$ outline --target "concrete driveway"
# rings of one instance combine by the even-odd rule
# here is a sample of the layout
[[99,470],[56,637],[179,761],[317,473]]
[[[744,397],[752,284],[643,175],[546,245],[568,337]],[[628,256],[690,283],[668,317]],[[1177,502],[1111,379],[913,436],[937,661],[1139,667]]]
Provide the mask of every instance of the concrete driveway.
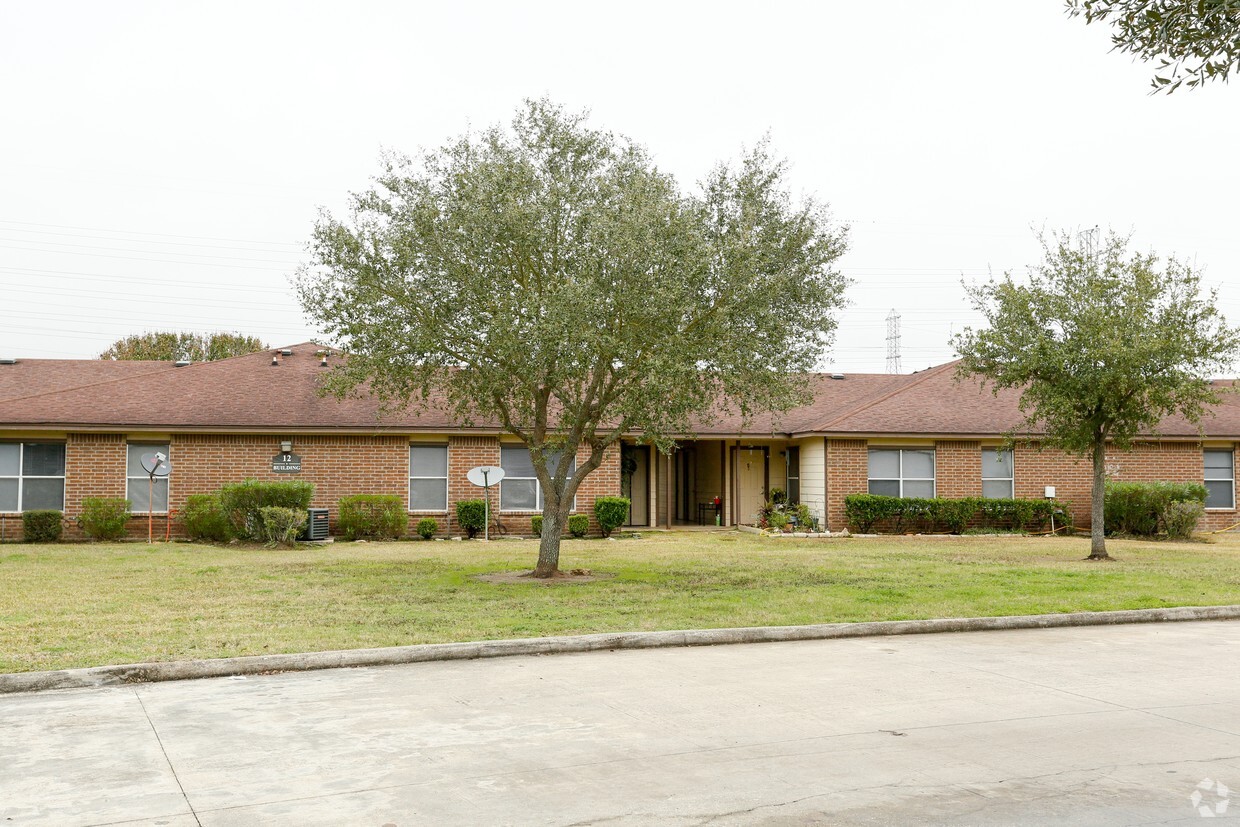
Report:
[[498,659],[196,681],[0,697],[0,826],[134,824],[185,827],[192,825],[653,824],[1061,824],[1106,825],[1196,823],[1199,808],[1240,820],[1240,622],[1195,623],[972,633]]

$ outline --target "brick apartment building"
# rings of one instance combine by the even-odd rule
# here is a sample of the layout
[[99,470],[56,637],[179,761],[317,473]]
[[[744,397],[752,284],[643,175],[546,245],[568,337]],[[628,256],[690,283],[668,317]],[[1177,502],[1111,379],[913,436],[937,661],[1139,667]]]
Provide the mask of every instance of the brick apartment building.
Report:
[[[381,413],[375,400],[363,397],[339,400],[317,394],[319,379],[329,370],[315,344],[306,343],[279,350],[198,364],[23,359],[0,364],[0,540],[21,537],[20,511],[58,507],[72,520],[86,496],[128,497],[134,504],[133,534],[145,534],[147,504],[153,499],[157,530],[177,533],[175,516],[190,494],[213,491],[225,482],[296,477],[316,484],[315,504],[335,512],[338,499],[351,493],[399,494],[409,510],[410,528],[425,515],[437,518],[444,533],[456,535],[455,502],[481,495],[465,478],[467,469],[483,464],[504,466],[507,476],[492,499],[508,532],[530,534],[530,517],[541,510],[541,495],[524,447],[492,426],[462,427],[440,408]],[[591,474],[576,496],[575,511],[592,516],[595,497],[621,494],[632,499],[630,525],[659,527],[701,523],[746,524],[774,487],[784,489],[833,531],[844,528],[844,497],[865,491],[903,496],[1043,497],[1049,491],[1070,504],[1079,524],[1088,520],[1089,463],[1032,444],[1005,451],[1001,435],[1021,422],[1016,393],[994,394],[975,383],[956,381],[951,364],[912,374],[823,374],[809,378],[813,403],[779,416],[744,422],[731,416],[703,424],[666,457],[628,438]],[[1235,524],[1234,446],[1240,439],[1240,399],[1229,395],[1197,429],[1173,417],[1131,451],[1108,454],[1108,472],[1117,480],[1205,481],[1210,495],[1203,529]],[[139,463],[143,453],[166,452],[173,472],[153,489]]]

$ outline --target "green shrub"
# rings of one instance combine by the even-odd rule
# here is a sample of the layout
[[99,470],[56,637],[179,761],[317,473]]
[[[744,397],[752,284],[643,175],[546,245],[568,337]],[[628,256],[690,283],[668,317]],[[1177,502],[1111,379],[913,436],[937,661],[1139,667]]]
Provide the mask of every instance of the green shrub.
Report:
[[795,506],[795,513],[798,527],[806,531],[813,531],[817,526],[817,521],[812,515],[808,505],[801,503]]
[[978,510],[978,500],[974,498],[949,499],[940,498],[931,501],[933,505],[933,514],[935,522],[944,525],[951,533],[960,534],[964,532]]
[[600,497],[595,500],[594,511],[604,537],[610,536],[613,531],[624,523],[628,518],[631,502],[628,498],[620,497]]
[[439,531],[439,524],[433,517],[426,517],[419,520],[416,526],[416,532],[423,540],[431,540]]
[[568,527],[571,534],[575,537],[580,538],[585,536],[589,529],[589,519],[588,515],[582,514],[575,514],[568,517]]
[[531,520],[532,533],[537,537],[541,537],[544,523],[544,519],[542,515],[534,515]]
[[977,501],[983,520],[987,526],[1002,526],[1018,532],[1028,529],[1048,529],[1053,514],[1062,514],[1064,519],[1056,520],[1056,527],[1071,523],[1070,515],[1062,503],[1054,500],[1012,499],[1003,498],[995,499],[984,498]]
[[902,511],[901,498],[866,493],[845,496],[845,509],[847,524],[860,533],[869,533],[876,522],[884,519],[896,517]]
[[1183,500],[1169,503],[1163,514],[1165,529],[1169,537],[1176,539],[1185,539],[1190,537],[1204,513],[1204,504],[1195,500]]
[[782,531],[789,525],[789,517],[782,511],[776,510],[772,510],[767,517],[766,521],[770,528],[776,531]]
[[261,511],[264,507],[277,507],[304,512],[312,501],[315,489],[313,483],[297,480],[275,481],[261,481],[254,479],[247,479],[242,482],[224,485],[219,492],[222,510],[237,537],[254,540],[262,540],[266,538]]
[[894,531],[901,532],[907,523],[921,530],[947,530],[960,534],[979,513],[988,526],[1004,524],[1016,531],[1047,528],[1054,516],[1057,527],[1071,524],[1071,514],[1062,504],[1054,500],[962,498],[901,498],[881,495],[857,494],[845,497],[845,510],[849,525],[862,533],[868,533],[879,520],[894,520]]
[[23,539],[28,543],[57,542],[61,537],[63,529],[63,513],[58,510],[34,510],[22,512]]
[[259,508],[259,516],[261,523],[261,538],[270,546],[293,546],[297,537],[306,527],[308,520],[307,510],[277,506],[264,506]]
[[404,535],[407,522],[407,516],[401,496],[395,495],[348,495],[339,500],[337,525],[340,532],[347,539],[373,538],[394,539]]
[[186,506],[180,518],[187,534],[191,539],[224,542],[232,537],[232,527],[223,510],[220,494],[216,493],[188,495]]
[[[1173,503],[1196,502],[1204,506],[1206,499],[1206,486],[1202,483],[1141,482],[1107,482],[1104,504],[1104,528],[1109,533],[1117,532],[1139,536],[1153,536],[1162,531],[1170,532],[1168,521],[1168,510]],[[1177,514],[1175,519],[1186,519],[1185,515]]]
[[458,525],[466,530],[469,538],[473,538],[476,534],[484,529],[486,525],[486,502],[480,499],[458,501],[456,505],[456,512]]
[[82,510],[76,521],[81,530],[91,539],[103,541],[119,539],[125,535],[131,503],[127,498],[116,498],[86,497],[82,501]]

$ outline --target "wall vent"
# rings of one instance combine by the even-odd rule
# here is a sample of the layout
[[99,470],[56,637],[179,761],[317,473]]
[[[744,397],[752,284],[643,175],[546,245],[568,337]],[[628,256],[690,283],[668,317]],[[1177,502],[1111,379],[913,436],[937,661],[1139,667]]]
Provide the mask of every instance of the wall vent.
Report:
[[18,360],[15,358],[9,358],[0,358],[0,365],[9,365],[16,364]]
[[846,376],[842,373],[832,373],[829,377],[833,380],[844,380]]

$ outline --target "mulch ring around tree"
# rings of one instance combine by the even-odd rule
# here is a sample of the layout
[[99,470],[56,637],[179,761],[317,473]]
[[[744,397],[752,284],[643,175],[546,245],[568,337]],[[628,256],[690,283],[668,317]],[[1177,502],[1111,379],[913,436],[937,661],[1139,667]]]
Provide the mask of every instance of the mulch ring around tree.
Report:
[[525,570],[479,575],[475,575],[475,579],[488,583],[550,585],[584,583],[614,578],[614,573],[600,572],[579,568],[566,571],[558,571],[550,578],[535,578],[532,570]]

